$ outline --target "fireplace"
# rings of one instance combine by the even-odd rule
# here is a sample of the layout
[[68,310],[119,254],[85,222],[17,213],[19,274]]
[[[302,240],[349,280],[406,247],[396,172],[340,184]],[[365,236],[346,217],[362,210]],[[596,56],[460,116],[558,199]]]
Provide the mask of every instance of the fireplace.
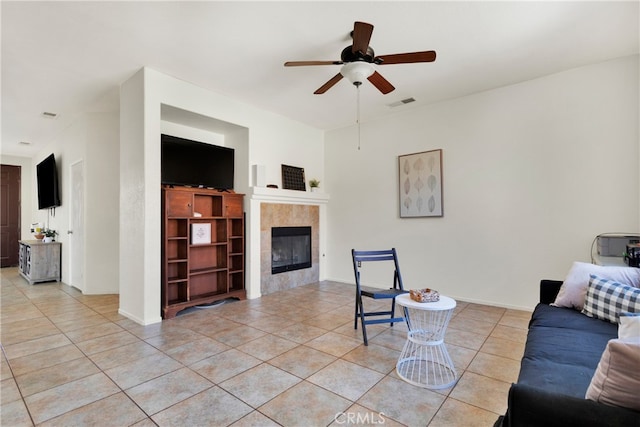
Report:
[[302,269],[311,268],[312,264],[311,250],[312,246],[311,241],[311,226],[303,226],[301,227],[273,227],[271,230],[272,243],[271,252],[271,273],[275,274]]

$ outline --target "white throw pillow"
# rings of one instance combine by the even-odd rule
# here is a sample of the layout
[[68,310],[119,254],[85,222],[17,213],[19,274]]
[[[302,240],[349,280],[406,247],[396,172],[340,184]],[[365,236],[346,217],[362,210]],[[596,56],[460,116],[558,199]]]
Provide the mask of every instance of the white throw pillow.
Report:
[[619,320],[620,322],[618,330],[618,335],[619,339],[640,341],[640,313],[621,313]]
[[602,266],[581,262],[574,262],[561,287],[555,301],[551,305],[562,307],[573,308],[579,310],[583,310],[590,275],[595,275],[601,278],[611,280],[634,287],[640,288],[640,268],[628,267]]

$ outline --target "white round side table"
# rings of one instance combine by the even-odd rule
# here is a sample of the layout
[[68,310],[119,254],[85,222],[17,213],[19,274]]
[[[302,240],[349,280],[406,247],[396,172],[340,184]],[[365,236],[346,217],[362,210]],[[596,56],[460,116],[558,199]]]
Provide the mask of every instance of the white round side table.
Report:
[[455,384],[458,378],[456,370],[444,344],[444,339],[447,327],[456,306],[456,301],[452,298],[441,295],[438,302],[417,302],[411,299],[408,293],[396,297],[396,303],[406,309],[406,317],[408,328],[407,340],[397,363],[396,370],[399,376],[406,381],[417,386],[432,389],[440,389],[449,387]]

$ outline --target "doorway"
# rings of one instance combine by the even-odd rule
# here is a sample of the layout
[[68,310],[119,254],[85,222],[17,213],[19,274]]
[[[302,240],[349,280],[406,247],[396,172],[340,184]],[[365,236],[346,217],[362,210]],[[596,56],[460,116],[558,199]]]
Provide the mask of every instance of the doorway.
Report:
[[21,234],[20,214],[21,210],[20,188],[21,178],[21,166],[4,165],[0,165],[0,241],[0,267],[18,266],[18,262],[19,246],[18,242]]

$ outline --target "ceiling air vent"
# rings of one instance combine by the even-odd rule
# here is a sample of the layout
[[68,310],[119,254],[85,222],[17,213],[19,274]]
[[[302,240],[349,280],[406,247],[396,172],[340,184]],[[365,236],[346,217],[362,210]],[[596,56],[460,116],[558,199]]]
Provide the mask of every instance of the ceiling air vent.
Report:
[[57,113],[49,112],[46,111],[42,113],[42,116],[46,118],[53,119],[57,118],[58,114]]
[[413,97],[411,97],[389,104],[388,103],[388,107],[393,108],[406,104],[408,104],[416,101],[415,100]]

